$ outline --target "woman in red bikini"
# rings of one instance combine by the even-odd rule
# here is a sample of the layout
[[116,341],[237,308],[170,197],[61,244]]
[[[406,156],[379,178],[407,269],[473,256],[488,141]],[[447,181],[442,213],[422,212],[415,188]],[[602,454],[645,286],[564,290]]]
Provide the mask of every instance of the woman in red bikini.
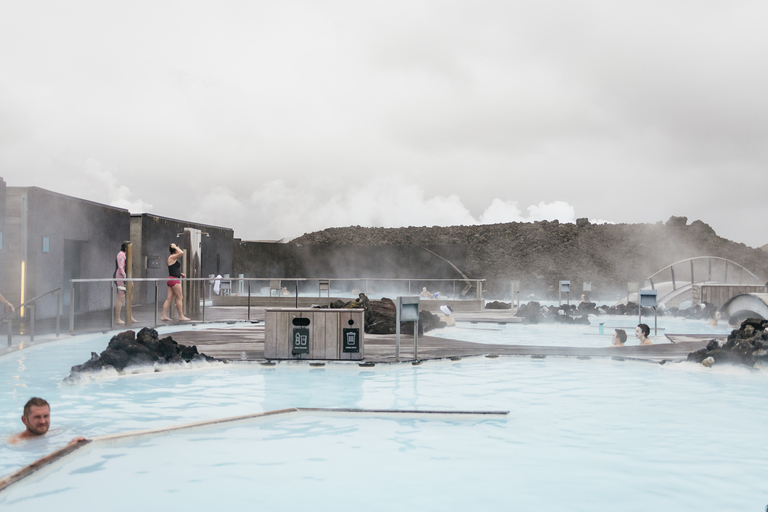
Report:
[[175,298],[180,321],[187,321],[191,320],[183,315],[183,297],[181,283],[180,279],[187,277],[181,271],[181,262],[179,260],[184,254],[183,250],[173,243],[169,245],[170,255],[167,260],[169,275],[167,282],[168,289],[167,293],[167,297],[163,305],[163,310],[161,320],[168,321],[172,320],[168,315],[169,308],[172,301]]

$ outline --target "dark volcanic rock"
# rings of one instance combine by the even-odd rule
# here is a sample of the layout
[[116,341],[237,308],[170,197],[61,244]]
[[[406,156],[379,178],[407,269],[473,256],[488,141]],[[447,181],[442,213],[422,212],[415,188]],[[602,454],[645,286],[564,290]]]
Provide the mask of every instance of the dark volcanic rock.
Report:
[[[385,297],[380,300],[370,300],[365,294],[360,293],[357,300],[346,302],[339,300],[334,301],[330,304],[330,308],[341,309],[364,309],[364,332],[368,334],[396,334],[396,305],[394,301]],[[422,334],[431,330],[445,326],[437,315],[421,310],[419,314],[419,333]],[[413,334],[413,322],[406,322],[401,324],[401,334]]]
[[[338,278],[359,277],[360,268],[371,269],[371,255],[386,254],[388,258],[399,257],[396,265],[376,264],[373,277],[456,279],[486,279],[483,295],[491,301],[509,299],[510,281],[519,281],[522,294],[548,300],[558,299],[558,280],[567,278],[575,285],[572,292],[580,293],[580,282],[592,282],[592,296],[619,296],[625,293],[627,282],[643,282],[648,276],[672,263],[688,258],[707,255],[736,261],[758,276],[768,275],[768,252],[720,238],[709,225],[699,220],[689,223],[686,217],[671,217],[666,223],[646,224],[593,224],[585,219],[578,219],[575,224],[553,222],[507,223],[467,226],[389,228],[339,227],[303,235],[290,243],[296,254],[312,253],[313,248],[336,246],[344,255],[346,264],[342,270],[333,259],[333,264],[314,269],[319,276],[335,272]],[[357,259],[346,259],[357,253]]]
[[187,346],[178,344],[170,336],[159,340],[157,331],[150,328],[143,328],[137,335],[131,330],[125,331],[112,337],[106,349],[99,355],[92,353],[91,359],[80,365],[72,366],[70,375],[64,380],[74,380],[78,374],[100,371],[104,369],[113,369],[121,373],[128,367],[149,366],[156,364],[169,364],[196,361],[205,361],[212,362],[217,360],[204,354],[199,354],[196,346]]
[[701,363],[710,357],[715,361],[711,364],[738,364],[752,367],[759,363],[761,365],[768,365],[768,351],[766,347],[768,343],[768,320],[750,318],[744,321],[738,329],[732,331],[724,345],[720,347],[716,340],[711,340],[704,349],[690,353],[687,358],[688,361]]

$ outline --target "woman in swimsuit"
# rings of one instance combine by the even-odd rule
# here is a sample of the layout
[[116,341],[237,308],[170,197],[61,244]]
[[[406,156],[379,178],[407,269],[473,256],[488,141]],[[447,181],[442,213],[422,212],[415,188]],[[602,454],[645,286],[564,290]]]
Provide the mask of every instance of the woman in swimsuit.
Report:
[[168,311],[171,303],[174,298],[176,299],[176,305],[179,316],[179,320],[184,321],[190,320],[190,318],[185,317],[183,313],[183,297],[181,283],[180,279],[187,277],[181,271],[181,262],[177,261],[184,255],[183,250],[173,243],[169,245],[170,255],[167,260],[169,273],[167,284],[168,288],[167,297],[163,305],[163,310],[161,320],[166,321],[172,321],[168,315]]
[[[118,279],[122,278],[126,278],[126,252],[128,247],[131,243],[129,240],[122,243],[120,251],[116,257],[116,268],[113,277]],[[126,285],[124,281],[117,281],[117,300],[115,306],[115,324],[121,325],[125,323],[121,319],[121,312],[126,296]],[[137,322],[132,316],[130,322],[135,323]]]

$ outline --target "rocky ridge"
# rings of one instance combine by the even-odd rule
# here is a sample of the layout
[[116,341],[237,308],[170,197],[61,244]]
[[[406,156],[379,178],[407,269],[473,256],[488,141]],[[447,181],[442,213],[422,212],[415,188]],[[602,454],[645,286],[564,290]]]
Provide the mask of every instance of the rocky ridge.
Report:
[[574,224],[562,224],[557,221],[445,227],[371,228],[357,226],[329,229],[304,235],[290,242],[303,245],[414,246],[428,247],[460,246],[466,255],[462,261],[452,261],[468,278],[486,278],[486,297],[491,299],[508,295],[509,280],[521,281],[521,290],[556,298],[558,281],[566,278],[574,283],[591,282],[599,292],[626,290],[626,282],[640,282],[663,267],[690,257],[713,256],[725,258],[741,264],[761,278],[768,276],[768,252],[718,237],[710,226],[699,220],[689,223],[687,217],[671,217],[666,223],[648,224],[592,224],[586,219],[580,219]]

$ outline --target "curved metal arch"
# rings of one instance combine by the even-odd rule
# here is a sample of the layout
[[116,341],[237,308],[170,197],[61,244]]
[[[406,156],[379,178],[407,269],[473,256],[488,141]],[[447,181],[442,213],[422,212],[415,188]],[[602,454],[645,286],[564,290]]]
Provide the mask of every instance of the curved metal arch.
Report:
[[721,308],[721,312],[729,316],[743,312],[748,312],[756,314],[764,319],[768,319],[768,293],[749,293],[747,294],[740,294],[733,297],[726,302]]
[[695,261],[705,260],[709,261],[709,280],[711,280],[711,265],[712,261],[719,261],[725,263],[725,274],[727,280],[728,264],[732,265],[741,272],[739,281],[741,285],[741,279],[743,276],[743,272],[745,272],[754,279],[755,283],[759,283],[761,281],[757,276],[742,265],[726,258],[710,256],[701,256],[684,259],[671,264],[661,269],[645,279],[650,283],[652,289],[655,289],[653,279],[665,271],[669,270],[671,274],[673,286],[673,291],[677,290],[674,273],[674,267],[683,263],[689,262],[691,266],[691,278],[690,285],[695,284],[693,265]]

